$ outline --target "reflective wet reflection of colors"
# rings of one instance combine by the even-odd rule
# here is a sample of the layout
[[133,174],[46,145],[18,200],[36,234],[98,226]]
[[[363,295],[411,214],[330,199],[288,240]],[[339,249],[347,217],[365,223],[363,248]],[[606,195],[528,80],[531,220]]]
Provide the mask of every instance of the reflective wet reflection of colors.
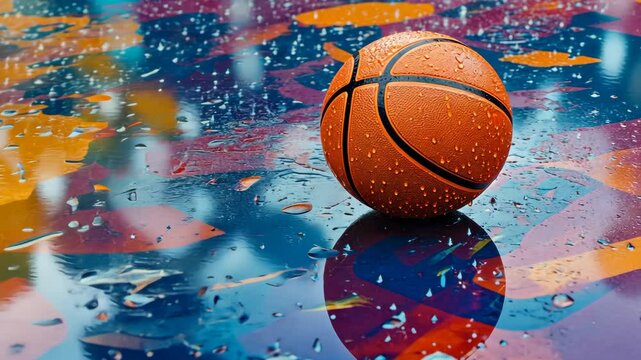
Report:
[[[641,2],[632,0],[589,0],[578,3],[525,0],[509,1],[345,2],[209,0],[181,1],[0,0],[0,357],[10,359],[141,359],[152,358],[269,359],[380,359],[504,358],[557,359],[636,358],[641,349],[640,292],[636,290],[641,262],[641,149],[639,143],[641,124]],[[374,40],[396,32],[421,29],[444,33],[464,41],[490,61],[507,86],[514,112],[513,148],[502,175],[475,203],[448,217],[422,222],[397,221],[374,214],[343,191],[325,164],[319,140],[319,111],[328,83],[349,55]]]

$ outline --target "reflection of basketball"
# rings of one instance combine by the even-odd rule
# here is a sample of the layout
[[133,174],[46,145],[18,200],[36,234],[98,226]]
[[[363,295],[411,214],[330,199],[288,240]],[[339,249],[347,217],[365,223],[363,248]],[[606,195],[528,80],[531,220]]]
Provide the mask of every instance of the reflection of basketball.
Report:
[[362,217],[349,227],[334,246],[337,251],[347,251],[348,255],[327,259],[324,271],[324,294],[332,325],[337,335],[356,359],[374,359],[381,355],[387,359],[422,359],[433,354],[443,353],[453,358],[466,358],[487,340],[494,329],[503,308],[505,285],[504,267],[496,246],[481,227],[464,215],[457,213],[427,221],[392,219],[386,216],[373,212]]
[[408,32],[389,36],[366,45],[354,58],[350,58],[337,73],[326,94],[321,121],[321,137],[326,159],[337,178],[350,193],[371,207],[388,214],[405,217],[427,217],[446,213],[459,208],[479,195],[498,175],[507,157],[512,137],[511,111],[506,91],[498,75],[480,55],[453,38],[431,32]]

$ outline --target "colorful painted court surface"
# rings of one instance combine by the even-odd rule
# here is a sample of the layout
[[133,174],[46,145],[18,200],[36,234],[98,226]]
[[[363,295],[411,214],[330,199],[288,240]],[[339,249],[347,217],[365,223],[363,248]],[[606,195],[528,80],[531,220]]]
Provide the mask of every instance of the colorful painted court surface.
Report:
[[[461,359],[635,359],[641,356],[641,132],[641,0],[377,2],[234,0],[50,0],[0,0],[0,359]],[[495,68],[508,89],[514,115],[513,146],[502,174],[482,196],[456,214],[428,221],[397,221],[372,212],[344,191],[324,162],[319,136],[319,114],[325,90],[342,63],[363,46],[386,35],[408,30],[432,30],[460,39],[485,57]]]

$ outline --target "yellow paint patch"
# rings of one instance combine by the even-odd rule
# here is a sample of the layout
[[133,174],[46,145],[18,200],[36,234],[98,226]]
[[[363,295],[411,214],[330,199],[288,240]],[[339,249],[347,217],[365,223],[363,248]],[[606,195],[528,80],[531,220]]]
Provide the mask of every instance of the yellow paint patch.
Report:
[[355,307],[359,307],[371,305],[371,302],[366,298],[362,297],[358,295],[355,295],[342,299],[332,301],[328,301],[323,305],[308,309],[302,310],[306,312],[325,311],[338,310],[347,309]]
[[31,62],[15,61],[11,61],[10,59],[0,65],[0,90],[9,88],[23,81],[35,78],[41,75],[55,70],[58,67],[50,66],[45,66],[37,68],[30,68]]
[[85,99],[90,102],[102,102],[111,100],[111,96],[104,94],[96,94],[86,97]]
[[492,239],[488,238],[487,238],[480,241],[472,248],[470,252],[470,256],[472,256],[474,255],[492,241]]
[[344,5],[301,13],[294,18],[299,22],[306,25],[314,25],[318,27],[341,26],[350,25],[357,26],[364,26],[381,25],[402,22],[408,20],[415,19],[431,15],[434,11],[433,4],[392,3],[373,2]]
[[232,288],[239,287],[245,285],[263,282],[266,281],[277,278],[278,277],[289,272],[296,271],[306,271],[306,269],[300,268],[296,269],[292,269],[282,270],[271,273],[245,279],[234,282],[230,282],[215,284],[211,286],[211,290],[219,290]]
[[177,125],[177,117],[178,105],[174,96],[168,92],[160,92],[153,90],[135,90],[128,93],[127,99],[130,103],[135,104],[131,108],[131,112],[135,114],[137,119],[147,125],[156,130],[163,131],[175,129]]
[[40,112],[45,106],[41,105],[35,106],[20,104],[9,104],[0,106],[0,111],[16,111],[16,116],[3,116],[3,127],[0,131],[0,205],[28,198],[39,182],[63,175],[74,171],[83,165],[82,163],[70,163],[65,160],[82,160],[87,152],[89,143],[93,140],[93,133],[106,127],[108,123],[100,122],[85,122],[77,117],[54,115],[45,115]]
[[352,55],[348,52],[336,46],[332,43],[331,42],[327,42],[323,44],[323,48],[328,54],[331,58],[335,60],[340,62],[344,62],[350,59]]
[[635,195],[641,196],[641,168],[638,163],[641,159],[641,148],[630,148],[632,149],[619,150],[605,153],[585,161],[579,162],[556,162],[544,164],[545,167],[556,167],[580,172],[612,188]]
[[[113,17],[100,22],[91,22],[89,17],[49,17],[25,16],[18,14],[0,17],[0,35],[7,45],[13,45],[19,47],[20,51],[5,58],[0,68],[0,90],[10,88],[26,80],[30,79],[59,68],[51,66],[39,68],[29,68],[33,64],[57,58],[85,54],[85,58],[76,62],[81,64],[91,61],[90,55],[102,53],[106,51],[124,49],[136,45],[142,41],[142,36],[137,33],[139,26],[133,19],[118,17]],[[22,39],[25,30],[37,25],[50,29],[54,32],[44,37],[33,40],[26,40]],[[99,59],[95,59],[94,63],[101,64],[103,69],[112,64],[107,64]],[[61,23],[67,27],[60,27]],[[117,73],[117,69],[110,70]]]
[[[8,33],[3,34],[10,39],[21,39],[23,31],[36,25],[45,26],[52,26],[58,24],[63,24],[71,26],[66,29],[67,32],[72,33],[88,25],[90,21],[90,17],[68,17],[64,16],[50,17],[24,16],[16,13],[16,15],[0,18],[0,23],[5,27]],[[25,40],[23,40],[29,42],[31,41]]]
[[[559,258],[539,263],[534,265],[510,268],[508,272],[509,277],[508,286],[508,296],[512,298],[527,298],[553,294],[558,292],[567,291],[567,287],[595,282],[641,269],[641,237],[636,237],[628,240],[614,243],[606,247],[577,255]],[[635,250],[628,250],[629,243],[633,246]]]
[[529,53],[517,55],[508,55],[500,58],[501,61],[530,66],[535,67],[569,66],[583,65],[601,62],[600,59],[584,56],[570,57],[570,54],[561,52],[540,51],[536,50]]

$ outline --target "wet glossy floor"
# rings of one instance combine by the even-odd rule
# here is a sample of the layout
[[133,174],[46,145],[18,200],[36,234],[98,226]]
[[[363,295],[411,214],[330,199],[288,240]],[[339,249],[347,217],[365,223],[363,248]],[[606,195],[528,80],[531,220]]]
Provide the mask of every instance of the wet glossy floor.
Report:
[[[474,359],[635,359],[641,352],[641,30],[641,0],[585,0],[580,3],[545,1],[438,1],[430,3],[362,3],[344,6],[338,1],[152,0],[132,1],[0,0],[0,249],[0,359],[144,359],[148,358],[267,359],[445,359],[467,357]],[[495,66],[510,92],[515,128],[512,150],[502,175],[479,199],[452,216],[424,222],[391,220],[370,212],[344,191],[325,164],[319,141],[319,113],[326,86],[351,52],[389,33],[421,29],[441,32],[463,40]]]

